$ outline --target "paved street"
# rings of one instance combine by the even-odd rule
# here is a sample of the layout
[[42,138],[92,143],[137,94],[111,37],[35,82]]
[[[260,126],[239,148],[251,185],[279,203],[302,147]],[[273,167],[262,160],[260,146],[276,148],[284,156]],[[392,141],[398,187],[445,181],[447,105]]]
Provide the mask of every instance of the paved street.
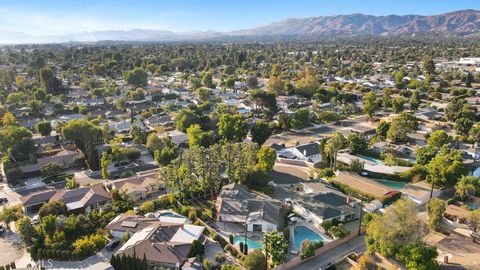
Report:
[[364,235],[352,239],[352,240],[326,252],[321,254],[318,256],[294,268],[297,270],[308,270],[325,269],[330,262],[335,262],[341,259],[345,256],[353,252],[358,253],[364,252],[366,249]]

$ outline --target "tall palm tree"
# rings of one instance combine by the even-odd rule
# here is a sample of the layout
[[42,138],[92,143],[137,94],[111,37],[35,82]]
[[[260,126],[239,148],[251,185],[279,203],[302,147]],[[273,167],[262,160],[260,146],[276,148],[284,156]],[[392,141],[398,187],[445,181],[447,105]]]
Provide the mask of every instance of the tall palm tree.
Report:
[[456,184],[455,186],[456,194],[463,200],[467,198],[468,196],[476,191],[476,187],[474,183],[472,181],[471,177],[463,176]]
[[336,150],[334,144],[330,140],[325,144],[324,151],[327,156],[328,154],[329,160],[329,167],[331,170],[334,162],[334,158]]

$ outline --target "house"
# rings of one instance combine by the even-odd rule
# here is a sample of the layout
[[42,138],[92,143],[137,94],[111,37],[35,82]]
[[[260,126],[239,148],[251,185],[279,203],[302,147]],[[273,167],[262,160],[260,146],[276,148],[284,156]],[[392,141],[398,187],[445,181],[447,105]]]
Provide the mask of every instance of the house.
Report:
[[315,142],[311,142],[313,143],[308,143],[296,146],[283,149],[277,152],[277,157],[279,162],[302,166],[317,166],[322,159],[319,143]]
[[360,213],[360,208],[353,199],[344,195],[339,192],[329,191],[324,193],[320,193],[313,195],[305,194],[295,198],[291,198],[287,199],[287,203],[291,204],[293,211],[308,220],[312,221],[315,225],[320,226],[323,222],[336,219],[341,222],[347,222],[358,218]]
[[113,130],[114,130],[116,134],[122,133],[125,134],[129,132],[131,127],[131,123],[126,121],[120,121],[118,122],[114,122],[109,124],[109,127]]
[[36,176],[39,175],[42,168],[44,166],[51,163],[56,163],[60,165],[64,168],[70,167],[74,165],[74,161],[77,156],[79,156],[79,152],[63,149],[62,150],[58,150],[50,152],[49,156],[45,156],[37,159],[37,162],[34,164],[28,164],[22,165],[18,167],[22,172],[24,177]]
[[388,187],[375,181],[365,177],[363,177],[355,173],[349,172],[339,172],[333,180],[334,183],[339,183],[348,186],[353,189],[363,194],[368,195],[376,199],[380,199],[389,192],[392,190]]
[[145,124],[150,130],[154,130],[156,126],[157,127],[165,127],[163,128],[172,127],[173,125],[173,119],[168,115],[155,115],[157,116],[152,116],[148,118],[145,120]]
[[34,212],[38,211],[42,205],[50,200],[52,196],[56,193],[56,190],[48,189],[47,190],[43,190],[34,192],[20,197],[20,202],[22,203],[22,207],[25,213]]
[[163,183],[159,179],[158,174],[159,170],[150,170],[137,175],[130,177],[116,180],[112,180],[106,183],[105,184],[106,189],[110,190],[114,189],[123,190],[129,195],[133,196],[137,201],[147,198],[151,194],[160,190],[163,188]]
[[51,189],[44,190],[28,194],[20,198],[23,208],[25,212],[33,212],[38,211],[43,204],[52,201],[62,201],[66,206],[68,212],[75,213],[87,213],[94,209],[98,209],[100,206],[112,201],[109,195],[102,185],[93,185],[93,186],[78,188],[70,190],[64,189],[55,190]]
[[171,137],[173,143],[178,146],[181,145],[188,145],[188,137],[187,133],[182,132],[178,130],[173,130],[171,131],[170,131],[159,133],[156,135],[160,138],[162,138],[168,135],[170,137]]
[[238,184],[234,183],[223,187],[217,198],[215,206],[218,214],[217,216],[219,221],[236,223],[247,224],[247,231],[254,232],[266,232],[280,229],[283,223],[282,206],[281,202],[273,199],[258,198],[252,194],[244,187]]
[[83,187],[70,190],[66,189],[58,190],[50,199],[50,201],[62,201],[66,206],[68,212],[81,213],[87,213],[94,209],[97,209],[101,206],[111,201],[111,199],[109,195],[102,185],[98,184],[87,187]]
[[199,241],[203,244],[204,240],[203,233],[205,227],[181,223],[163,223],[154,218],[147,218],[140,216],[136,216],[120,215],[105,227],[109,229],[114,237],[119,237],[125,232],[133,233],[128,241],[118,250],[117,255],[131,255],[135,254],[141,258],[145,256],[149,264],[152,268],[156,267],[177,268],[182,266],[188,258],[192,245],[193,241]]
[[[430,184],[425,181],[421,181],[419,182],[405,185],[400,191],[403,195],[403,197],[410,199],[417,203],[417,204],[422,205],[426,203],[430,200],[431,188],[431,184]],[[433,198],[439,197],[442,193],[442,190],[434,189],[433,190]]]

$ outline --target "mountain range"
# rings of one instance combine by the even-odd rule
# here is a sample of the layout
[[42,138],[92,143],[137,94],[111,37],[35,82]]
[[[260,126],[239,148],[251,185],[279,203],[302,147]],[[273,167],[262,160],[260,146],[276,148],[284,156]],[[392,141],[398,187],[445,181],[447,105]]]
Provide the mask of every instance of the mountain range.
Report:
[[40,36],[32,36],[21,32],[9,31],[0,31],[0,43],[49,43],[73,41],[99,41],[103,40],[122,41],[164,41],[197,40],[209,40],[231,38],[247,38],[281,36],[312,36],[316,37],[335,36],[352,36],[371,35],[376,36],[405,35],[431,33],[468,36],[473,35],[479,36],[480,30],[480,10],[461,10],[453,12],[430,16],[414,15],[396,15],[378,16],[358,14],[313,17],[303,18],[291,18],[254,28],[227,32],[199,32],[177,33],[165,30],[131,29],[133,30],[111,30],[75,33],[64,35]]

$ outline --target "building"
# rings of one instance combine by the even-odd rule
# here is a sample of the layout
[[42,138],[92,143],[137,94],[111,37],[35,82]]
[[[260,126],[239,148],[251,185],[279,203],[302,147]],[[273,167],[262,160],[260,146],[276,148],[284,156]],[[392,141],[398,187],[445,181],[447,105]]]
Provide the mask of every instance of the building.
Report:
[[283,224],[282,203],[277,200],[262,198],[258,198],[252,194],[244,187],[238,184],[234,183],[223,187],[217,198],[216,204],[217,216],[219,221],[246,224],[247,226],[247,231],[254,232],[266,232],[274,230],[279,230]]
[[348,186],[353,189],[363,194],[368,195],[372,197],[377,199],[381,199],[385,195],[392,190],[388,187],[375,181],[365,177],[359,176],[358,174],[349,172],[339,172],[333,180],[333,182],[342,184]]
[[193,241],[199,241],[203,244],[205,240],[203,236],[204,227],[189,224],[179,223],[164,223],[155,218],[146,218],[142,216],[134,216],[120,215],[111,222],[106,228],[110,230],[113,236],[119,238],[124,232],[128,232],[132,234],[128,241],[118,250],[117,255],[131,255],[135,254],[141,259],[144,255],[152,268],[156,267],[177,268],[182,266],[187,260],[189,256]]
[[69,213],[87,213],[111,201],[111,199],[109,195],[102,185],[95,185],[87,187],[83,187],[70,190],[66,189],[53,190],[49,189],[28,194],[20,198],[23,208],[25,212],[33,212],[38,211],[43,204],[52,201],[60,201],[64,203]]
[[[421,181],[416,183],[411,184],[407,184],[404,188],[400,189],[400,193],[401,191],[404,197],[412,200],[417,203],[417,204],[422,205],[426,203],[430,200],[431,189],[431,185],[425,181]],[[442,193],[442,190],[434,189],[433,192],[433,198],[439,197]]]
[[309,143],[287,148],[277,151],[277,157],[279,162],[284,163],[295,165],[304,166],[316,166],[321,162],[322,158],[319,143],[315,142],[311,142],[313,143]]
[[306,194],[293,198],[287,199],[287,203],[291,204],[293,211],[307,220],[314,222],[316,226],[321,226],[322,223],[326,221],[330,221],[335,219],[341,222],[347,222],[358,218],[360,213],[360,208],[354,200],[336,191],[324,191],[324,193],[319,193],[312,195]]

